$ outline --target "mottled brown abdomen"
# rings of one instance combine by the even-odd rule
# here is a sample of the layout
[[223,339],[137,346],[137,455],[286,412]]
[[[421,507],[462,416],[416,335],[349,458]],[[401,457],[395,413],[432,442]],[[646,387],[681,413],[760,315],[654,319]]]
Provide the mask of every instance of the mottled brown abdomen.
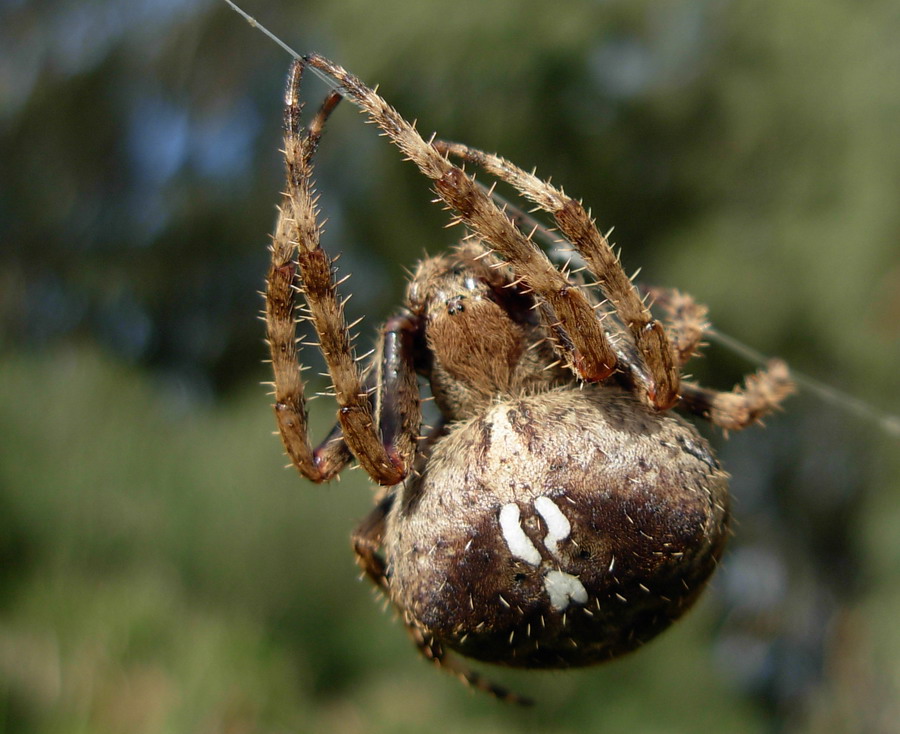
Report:
[[589,665],[629,651],[662,631],[691,605],[717,563],[725,542],[728,520],[727,474],[721,470],[708,444],[690,424],[675,416],[654,413],[617,388],[588,386],[524,397],[494,405],[481,417],[458,425],[435,445],[423,476],[403,485],[388,518],[385,541],[391,595],[425,632],[469,657],[514,666],[547,668]]

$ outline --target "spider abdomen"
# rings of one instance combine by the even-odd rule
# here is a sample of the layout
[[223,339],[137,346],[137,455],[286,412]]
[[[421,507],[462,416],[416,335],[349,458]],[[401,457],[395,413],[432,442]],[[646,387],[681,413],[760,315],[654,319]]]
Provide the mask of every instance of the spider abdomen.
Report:
[[726,538],[728,519],[727,479],[706,442],[691,425],[674,416],[654,413],[625,392],[613,387],[571,387],[496,403],[480,416],[458,424],[435,444],[422,476],[401,486],[387,521],[384,543],[392,598],[426,634],[470,657],[514,666],[551,668],[593,664],[629,651],[659,633],[690,606],[715,567]]

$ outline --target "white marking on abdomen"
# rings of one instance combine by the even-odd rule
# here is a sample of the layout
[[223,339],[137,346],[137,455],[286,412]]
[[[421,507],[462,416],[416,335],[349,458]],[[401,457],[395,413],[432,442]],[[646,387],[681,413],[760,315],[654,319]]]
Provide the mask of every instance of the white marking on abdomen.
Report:
[[501,507],[499,521],[504,539],[512,555],[534,566],[538,566],[541,561],[540,553],[525,533],[519,522],[520,516],[520,510],[516,502],[512,502]]
[[552,570],[547,572],[544,578],[545,589],[549,596],[551,605],[558,611],[566,609],[571,601],[583,604],[587,601],[588,597],[586,589],[578,578],[568,573],[557,570]]
[[[535,567],[542,566],[541,554],[526,534],[520,522],[521,512],[517,503],[513,502],[502,506],[499,515],[499,522],[504,540],[513,556]],[[588,599],[588,593],[578,577],[557,569],[546,569],[550,561],[543,563],[545,570],[543,578],[545,590],[549,597],[551,606],[557,611],[564,611],[573,602],[584,604]],[[547,496],[539,496],[534,501],[534,507],[547,525],[547,533],[543,542],[548,551],[555,556],[559,555],[559,542],[568,538],[571,532],[571,524],[553,500]]]
[[568,538],[571,532],[570,522],[550,497],[544,495],[537,497],[534,501],[535,508],[547,524],[548,532],[544,539],[544,544],[551,554],[558,557],[558,542]]

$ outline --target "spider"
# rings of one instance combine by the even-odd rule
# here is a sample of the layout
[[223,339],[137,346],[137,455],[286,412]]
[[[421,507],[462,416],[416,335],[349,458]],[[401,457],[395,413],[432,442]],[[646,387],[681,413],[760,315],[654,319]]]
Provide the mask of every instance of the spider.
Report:
[[[678,290],[635,288],[587,211],[559,189],[499,157],[454,143],[424,138],[375,91],[326,58],[314,54],[294,61],[288,78],[285,113],[286,186],[271,247],[265,317],[274,375],[275,416],[286,451],[301,474],[316,483],[331,480],[354,459],[379,486],[374,509],[351,536],[357,564],[398,610],[420,653],[475,687],[509,700],[521,700],[467,668],[452,652],[477,660],[522,668],[561,668],[591,665],[631,651],[660,633],[693,604],[720,558],[729,529],[728,476],[696,428],[671,410],[685,409],[728,431],[744,429],[775,409],[793,389],[785,363],[775,360],[730,392],[718,392],[681,379],[681,367],[700,349],[706,327],[706,308]],[[448,252],[420,261],[407,284],[403,305],[383,325],[372,357],[365,366],[355,357],[331,258],[322,250],[312,181],[313,159],[327,119],[343,95],[350,98],[433,183],[436,193],[470,233]],[[315,449],[311,446],[296,335],[299,292],[318,337],[338,402],[337,427]],[[501,203],[452,160],[482,167],[553,217],[561,237],[585,264],[582,269],[558,268],[534,239],[539,225],[518,209]],[[327,75],[336,86],[307,127],[301,126],[300,84],[307,66]],[[441,419],[423,436],[419,376],[427,383]],[[652,299],[664,314],[664,324],[653,316],[646,302]]]

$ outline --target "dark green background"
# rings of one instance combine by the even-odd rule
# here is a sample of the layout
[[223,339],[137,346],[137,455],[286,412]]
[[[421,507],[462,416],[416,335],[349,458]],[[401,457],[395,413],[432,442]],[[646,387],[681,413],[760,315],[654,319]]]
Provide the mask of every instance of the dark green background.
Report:
[[[806,394],[790,401],[784,413],[728,441],[708,430],[734,480],[736,536],[709,593],[686,621],[631,658],[594,670],[554,675],[489,672],[541,702],[527,713],[497,704],[430,670],[356,577],[347,534],[370,505],[371,491],[357,471],[331,487],[312,487],[285,469],[264,389],[260,286],[280,186],[280,105],[287,56],[219,2],[164,0],[6,0],[0,17],[0,732],[55,732],[555,732],[894,732],[900,719],[900,489],[897,439]],[[246,7],[297,49],[322,51],[373,84],[422,130],[498,152],[559,182],[590,205],[604,228],[614,224],[626,269],[648,282],[683,288],[709,304],[717,327],[889,412],[900,412],[900,11],[894,0],[735,0],[731,2],[329,1],[255,3]],[[364,339],[399,299],[406,266],[453,241],[423,179],[346,104],[333,118],[318,163],[328,250],[342,253],[352,318],[365,314]],[[751,366],[718,347],[691,368],[702,381],[727,389]],[[318,400],[313,418],[324,433],[334,408]]]

